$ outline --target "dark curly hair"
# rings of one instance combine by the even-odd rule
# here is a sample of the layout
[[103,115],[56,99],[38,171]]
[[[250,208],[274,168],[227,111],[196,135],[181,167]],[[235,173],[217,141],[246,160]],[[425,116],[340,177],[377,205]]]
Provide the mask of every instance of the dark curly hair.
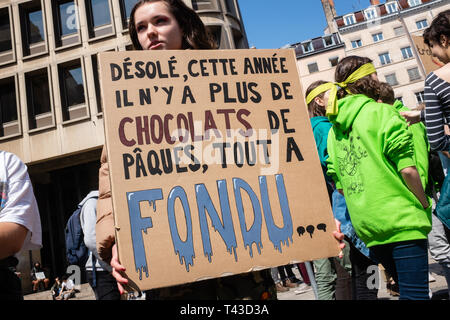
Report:
[[194,10],[190,8],[181,0],[139,0],[135,5],[130,13],[129,28],[129,34],[135,50],[143,50],[139,42],[137,34],[134,15],[136,10],[145,3],[149,3],[161,1],[165,3],[177,21],[183,33],[183,49],[216,49],[215,43],[199,16]]
[[[326,106],[325,108],[316,103],[314,99],[307,105],[310,118],[320,116],[326,116]],[[305,92],[306,97],[315,89],[321,85],[326,83],[328,82],[320,80],[313,83],[307,88],[306,93]],[[321,94],[316,97],[324,98],[325,92]]]
[[441,45],[441,36],[444,35],[450,40],[450,10],[446,10],[438,14],[431,23],[430,27],[426,29],[423,35],[424,41],[426,45],[431,46],[431,42]]
[[389,83],[382,82],[381,84],[380,82],[380,93],[379,100],[380,100],[384,103],[392,105],[395,103],[395,93],[391,85],[387,84]]
[[[335,76],[335,81],[339,83],[344,81],[354,72],[363,65],[368,63],[372,63],[372,60],[366,57],[353,56],[349,56],[341,60],[336,67]],[[353,83],[347,85],[347,89],[353,94],[363,94],[377,101],[379,99],[380,91],[380,85],[379,81],[373,80],[370,74],[360,79]],[[339,100],[349,94],[343,88],[337,91]]]

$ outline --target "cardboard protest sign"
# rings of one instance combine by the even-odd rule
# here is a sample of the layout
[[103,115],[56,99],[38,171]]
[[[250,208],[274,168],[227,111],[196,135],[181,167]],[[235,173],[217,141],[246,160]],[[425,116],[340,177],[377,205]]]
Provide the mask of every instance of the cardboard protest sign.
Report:
[[339,255],[338,245],[332,234],[336,228],[300,84],[293,50],[187,50],[154,52],[146,51],[100,53],[99,57],[106,138],[119,257],[131,282],[143,290],[214,278],[298,262]]
[[438,69],[444,65],[438,58],[432,56],[431,49],[425,44],[422,36],[412,36],[414,44],[415,44],[419,57],[425,69],[426,74],[428,74]]

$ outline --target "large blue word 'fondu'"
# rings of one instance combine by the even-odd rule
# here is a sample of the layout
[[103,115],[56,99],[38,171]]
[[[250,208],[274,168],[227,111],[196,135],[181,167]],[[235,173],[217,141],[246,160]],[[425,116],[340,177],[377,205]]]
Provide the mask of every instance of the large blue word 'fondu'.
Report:
[[[249,250],[249,255],[253,258],[253,244],[255,244],[259,254],[261,254],[262,244],[261,236],[263,216],[266,222],[266,226],[269,238],[275,249],[281,253],[283,245],[289,246],[289,240],[293,243],[293,224],[285,185],[282,173],[275,176],[279,204],[281,209],[283,221],[283,227],[278,227],[274,221],[267,182],[267,178],[263,176],[259,177],[260,200],[250,185],[241,178],[232,178],[235,203],[239,220],[242,237],[245,249]],[[195,192],[204,254],[211,264],[213,254],[207,217],[207,214],[215,231],[219,232],[230,254],[234,253],[235,258],[237,262],[237,241],[232,216],[226,180],[217,180],[217,186],[220,204],[221,217],[216,209],[205,184],[195,184]],[[175,254],[179,256],[180,264],[184,264],[187,272],[194,263],[195,254],[194,247],[192,217],[187,195],[182,186],[176,186],[170,191],[167,201],[167,214],[172,242]],[[163,199],[162,189],[147,190],[127,193],[130,222],[135,264],[137,270],[142,278],[142,271],[148,276],[148,270],[142,232],[147,233],[147,229],[153,227],[152,218],[142,218],[140,211],[140,202],[146,201],[153,205],[154,212],[156,209],[156,201]],[[186,224],[186,240],[181,239],[176,221],[175,204],[177,200],[180,200]],[[245,206],[247,208],[251,205],[253,216],[253,224],[248,228],[246,218],[251,216],[250,212],[245,212],[243,194],[246,195],[245,200],[249,199],[250,203]]]

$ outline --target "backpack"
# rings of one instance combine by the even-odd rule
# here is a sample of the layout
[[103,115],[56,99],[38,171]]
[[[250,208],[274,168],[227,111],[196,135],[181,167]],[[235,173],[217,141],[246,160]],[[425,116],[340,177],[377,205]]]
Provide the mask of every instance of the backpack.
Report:
[[88,248],[84,245],[84,236],[83,231],[81,226],[80,217],[82,207],[78,205],[77,209],[73,212],[67,223],[65,230],[66,251],[66,255],[69,265],[77,265],[84,268],[89,256],[89,252]]
[[[89,250],[86,246],[84,242],[84,236],[81,224],[80,218],[83,206],[78,205],[76,210],[73,212],[68,221],[65,230],[66,255],[69,265],[77,265],[84,268],[87,261],[89,257]],[[90,198],[98,198],[94,196]]]
[[436,215],[439,219],[446,227],[450,229],[450,174],[449,172],[445,178],[441,191],[440,195],[439,200],[436,206],[435,213]]

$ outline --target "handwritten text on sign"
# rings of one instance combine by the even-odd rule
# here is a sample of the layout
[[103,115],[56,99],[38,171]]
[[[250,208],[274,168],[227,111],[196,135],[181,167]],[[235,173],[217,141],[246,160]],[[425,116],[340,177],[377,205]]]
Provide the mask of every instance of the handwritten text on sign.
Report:
[[[119,229],[117,236],[121,261],[137,274],[129,272],[128,276],[145,288],[159,287],[247,271],[260,267],[269,267],[314,258],[337,255],[337,246],[332,236],[333,220],[309,122],[302,96],[294,56],[290,50],[229,50],[225,51],[187,51],[106,53],[101,55],[102,89],[105,102],[105,124],[115,217]],[[203,252],[205,259],[198,257],[198,252]],[[247,255],[240,254],[240,250],[248,251]],[[311,237],[303,236],[306,229]]]

